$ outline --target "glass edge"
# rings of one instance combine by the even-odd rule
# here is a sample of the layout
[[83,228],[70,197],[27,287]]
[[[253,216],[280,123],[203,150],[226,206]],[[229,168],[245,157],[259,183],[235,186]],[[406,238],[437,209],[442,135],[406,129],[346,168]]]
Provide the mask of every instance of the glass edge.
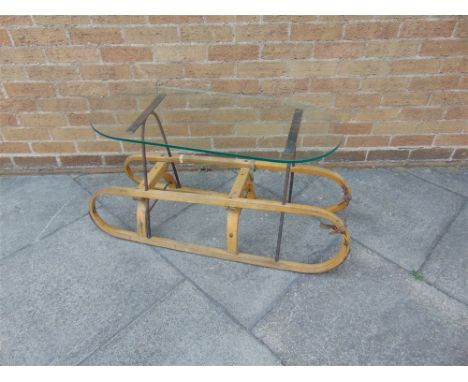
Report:
[[128,142],[130,143],[143,144],[160,147],[167,147],[186,151],[210,154],[234,158],[254,160],[276,163],[299,163],[314,162],[333,154],[341,146],[342,142],[340,141],[334,148],[319,155],[309,158],[304,158],[291,160],[273,159],[259,157],[248,155],[234,153],[230,153],[212,150],[192,148],[182,146],[160,143],[144,141],[130,138],[116,137],[106,134],[100,131],[91,123],[90,126],[96,133],[104,137],[114,140]]

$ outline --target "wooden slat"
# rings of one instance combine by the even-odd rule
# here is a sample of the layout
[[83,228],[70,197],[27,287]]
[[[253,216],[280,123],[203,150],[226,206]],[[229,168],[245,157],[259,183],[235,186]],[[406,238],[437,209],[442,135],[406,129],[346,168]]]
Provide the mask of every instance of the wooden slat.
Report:
[[[167,163],[162,162],[164,163],[157,163],[148,173],[148,188],[150,189],[154,187],[164,175],[167,169]],[[144,180],[143,180],[139,183],[138,188],[140,189],[144,189],[145,185],[144,184]]]
[[240,169],[238,174],[229,194],[230,199],[231,198],[236,198],[240,197],[246,186],[250,178],[249,169],[245,168],[241,168],[243,169]]

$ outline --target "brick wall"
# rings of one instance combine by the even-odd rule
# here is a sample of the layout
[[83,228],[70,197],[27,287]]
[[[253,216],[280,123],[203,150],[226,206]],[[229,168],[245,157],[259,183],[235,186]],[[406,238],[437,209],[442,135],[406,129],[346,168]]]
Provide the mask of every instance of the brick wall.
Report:
[[[121,162],[129,147],[118,143],[96,144],[96,135],[87,127],[92,110],[88,96],[110,96],[131,90],[152,88],[158,80],[169,85],[237,92],[280,94],[308,93],[310,100],[333,111],[340,119],[329,126],[329,132],[312,132],[304,144],[314,148],[329,134],[345,137],[344,147],[330,159],[336,161],[403,163],[418,161],[460,163],[468,158],[468,64],[468,18],[463,16],[444,17],[294,16],[0,16],[0,169],[4,172],[35,168],[41,169],[113,166]],[[104,117],[116,122],[120,111],[117,103]]]

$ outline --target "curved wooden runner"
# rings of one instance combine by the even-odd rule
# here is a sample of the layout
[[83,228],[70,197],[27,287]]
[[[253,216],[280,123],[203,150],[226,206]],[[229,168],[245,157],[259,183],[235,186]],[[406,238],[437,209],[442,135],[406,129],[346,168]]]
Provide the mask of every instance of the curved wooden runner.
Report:
[[[338,203],[322,207],[293,203],[284,204],[275,200],[256,198],[252,172],[253,168],[275,171],[285,171],[285,164],[225,158],[183,155],[172,157],[156,155],[148,155],[147,160],[156,163],[149,175],[148,181],[152,187],[146,191],[141,186],[143,181],[131,171],[130,163],[143,160],[141,156],[134,155],[127,158],[124,166],[127,175],[139,185],[135,188],[117,187],[110,187],[99,190],[89,199],[89,213],[95,224],[105,232],[119,238],[191,253],[260,266],[304,273],[319,273],[328,271],[340,265],[346,258],[350,250],[351,240],[349,232],[344,223],[334,212],[339,211],[346,207],[351,199],[351,189],[342,177],[333,171],[310,165],[297,165],[292,168],[293,172],[326,177],[341,186],[344,195]],[[340,247],[335,255],[324,262],[312,264],[272,258],[238,252],[238,229],[240,213],[245,208],[250,209],[310,216],[327,221],[331,224],[321,224],[331,229],[333,233],[341,235]],[[149,200],[160,200],[217,206],[227,208],[226,249],[193,244],[151,235],[147,221]],[[172,175],[166,172],[167,164],[175,162],[213,164],[224,167],[239,168],[239,173],[229,194],[186,187],[176,188],[176,183]],[[113,226],[103,220],[96,209],[96,199],[103,195],[126,196],[137,200],[137,228],[135,232]]]

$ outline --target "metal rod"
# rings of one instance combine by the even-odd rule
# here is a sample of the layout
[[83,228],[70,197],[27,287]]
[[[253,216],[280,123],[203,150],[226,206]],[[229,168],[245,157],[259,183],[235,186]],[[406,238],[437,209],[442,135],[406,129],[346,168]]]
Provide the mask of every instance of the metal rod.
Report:
[[[165,144],[168,145],[167,137],[166,136],[160,119],[156,112],[153,111],[152,113],[155,118],[157,122],[163,139]],[[181,184],[179,179],[177,170],[174,162],[171,163],[176,182],[176,188],[180,188]],[[166,150],[168,154],[169,158],[170,157],[172,156],[170,148],[166,145]]]
[[[288,156],[291,160],[295,159],[298,134],[303,114],[303,109],[295,109],[284,152],[283,151],[284,156]],[[294,173],[291,172],[291,168],[292,164],[288,162],[284,182],[282,204],[290,203],[292,199],[292,195],[294,180]],[[277,243],[275,257],[275,261],[279,260],[285,214],[281,212],[277,239]]]
[[[141,131],[142,151],[143,164],[144,182],[144,187],[145,191],[148,191],[148,180],[147,167],[146,146],[144,140],[146,124],[147,119],[145,119],[142,125]],[[145,221],[147,225],[147,238],[151,238],[151,229],[149,209],[149,199],[145,199],[146,208],[145,211]]]
[[[293,177],[291,171],[291,164],[288,162],[284,182],[282,204],[284,205],[291,197],[292,193]],[[284,222],[284,218],[285,214],[281,212],[280,218],[280,222],[277,239],[277,243],[275,257],[275,261],[279,260],[280,251],[281,247],[282,235]]]

